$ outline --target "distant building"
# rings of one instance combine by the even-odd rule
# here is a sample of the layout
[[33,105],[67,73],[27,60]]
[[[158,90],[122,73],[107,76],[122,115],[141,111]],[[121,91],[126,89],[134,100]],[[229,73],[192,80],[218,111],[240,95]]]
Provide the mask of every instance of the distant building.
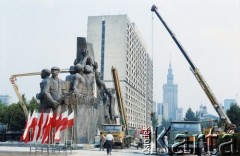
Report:
[[156,101],[153,101],[153,108],[152,112],[156,113],[157,116],[157,105]]
[[224,110],[226,114],[227,110],[229,110],[232,104],[236,103],[236,100],[234,99],[225,99],[224,102]]
[[176,121],[182,121],[183,119],[183,108],[177,108],[176,113]]
[[168,103],[162,103],[162,109],[163,107],[162,112],[162,118],[165,120],[169,120],[169,107]]
[[201,121],[204,117],[204,116],[208,114],[207,109],[207,107],[202,105],[201,103],[199,113],[199,118]]
[[176,120],[176,112],[178,105],[178,85],[176,84],[174,84],[174,77],[172,73],[171,63],[169,66],[167,78],[167,83],[163,85],[163,103],[167,103],[168,105],[168,115],[169,113],[167,120]]
[[163,103],[157,103],[157,114],[159,115],[163,115]]
[[207,128],[215,126],[218,126],[219,119],[220,118],[216,116],[211,114],[205,114],[201,120],[200,121],[202,122],[202,126],[203,128]]
[[7,105],[10,104],[10,96],[8,95],[0,95],[0,102]]
[[146,45],[140,33],[135,24],[131,22],[127,15],[108,15],[104,16],[88,16],[87,35],[87,42],[92,43],[93,46],[95,59],[98,63],[99,67],[98,69],[101,74],[101,78],[105,83],[108,88],[113,88],[113,83],[111,70],[112,66],[116,67],[118,71],[122,93],[124,99],[129,127],[136,128],[140,128],[143,126],[151,126],[152,124],[150,116],[153,108],[153,67],[152,60],[148,54]]

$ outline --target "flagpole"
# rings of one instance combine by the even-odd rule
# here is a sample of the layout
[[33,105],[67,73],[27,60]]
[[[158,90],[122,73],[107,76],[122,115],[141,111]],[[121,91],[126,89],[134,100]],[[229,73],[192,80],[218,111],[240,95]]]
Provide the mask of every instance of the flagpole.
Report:
[[70,154],[72,154],[72,147],[73,137],[74,131],[74,127],[72,125],[72,129],[71,140],[71,149]]
[[30,136],[29,138],[30,146],[30,155],[31,153],[31,141],[30,143],[31,139],[31,135],[32,129],[31,127],[29,132]]

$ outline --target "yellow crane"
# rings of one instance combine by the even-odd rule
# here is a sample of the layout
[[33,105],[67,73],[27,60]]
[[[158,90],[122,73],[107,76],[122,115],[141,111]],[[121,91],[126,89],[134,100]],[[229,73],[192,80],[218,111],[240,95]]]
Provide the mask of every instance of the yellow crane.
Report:
[[125,130],[125,143],[129,148],[130,144],[130,141],[128,125],[126,111],[124,100],[122,94],[120,82],[117,69],[113,67],[112,68],[112,73],[114,85],[116,92],[117,99],[118,103],[118,107],[120,120],[120,124],[124,126]]

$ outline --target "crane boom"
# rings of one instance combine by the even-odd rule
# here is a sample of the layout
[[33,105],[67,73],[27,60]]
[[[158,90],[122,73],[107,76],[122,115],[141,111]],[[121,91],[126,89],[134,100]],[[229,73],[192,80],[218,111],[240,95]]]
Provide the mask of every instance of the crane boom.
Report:
[[167,25],[161,17],[157,10],[157,8],[154,4],[151,9],[152,12],[155,12],[158,17],[171,36],[174,41],[184,56],[186,60],[187,60],[191,67],[192,68],[190,68],[192,72],[196,78],[202,88],[209,99],[216,112],[217,112],[220,118],[223,123],[223,124],[227,125],[231,125],[232,124],[230,120],[226,114],[225,113],[221,106],[220,106],[218,101],[216,97],[215,96],[207,83],[204,78],[201,74],[199,70],[195,66],[188,55],[184,49],[175,37],[174,35],[168,27]]
[[127,120],[126,111],[123,98],[122,95],[120,83],[118,75],[118,72],[116,68],[112,67],[112,72],[114,83],[115,88],[118,102],[118,108],[120,116],[120,120],[121,124],[125,126],[126,130],[126,135],[129,135],[128,131],[128,127]]

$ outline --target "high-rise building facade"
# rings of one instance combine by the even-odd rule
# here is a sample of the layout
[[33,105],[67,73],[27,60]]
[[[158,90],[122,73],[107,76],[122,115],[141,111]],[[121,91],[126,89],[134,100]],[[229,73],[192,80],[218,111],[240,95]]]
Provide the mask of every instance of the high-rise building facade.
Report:
[[151,126],[151,120],[150,115],[152,111],[153,95],[153,66],[152,61],[147,53],[146,46],[135,24],[130,21],[127,15],[108,15],[106,16],[92,16],[88,17],[87,42],[92,43],[94,51],[95,59],[99,65],[99,70],[105,83],[107,87],[113,87],[113,84],[111,70],[112,66],[116,67],[118,71],[121,87],[123,97],[125,101],[128,123],[130,127],[136,128],[140,128],[143,126]]
[[174,84],[174,77],[172,71],[171,64],[169,64],[169,66],[167,78],[167,83],[163,85],[163,103],[167,103],[168,105],[168,119],[165,120],[176,120],[176,111],[178,107],[178,85],[176,84]]

